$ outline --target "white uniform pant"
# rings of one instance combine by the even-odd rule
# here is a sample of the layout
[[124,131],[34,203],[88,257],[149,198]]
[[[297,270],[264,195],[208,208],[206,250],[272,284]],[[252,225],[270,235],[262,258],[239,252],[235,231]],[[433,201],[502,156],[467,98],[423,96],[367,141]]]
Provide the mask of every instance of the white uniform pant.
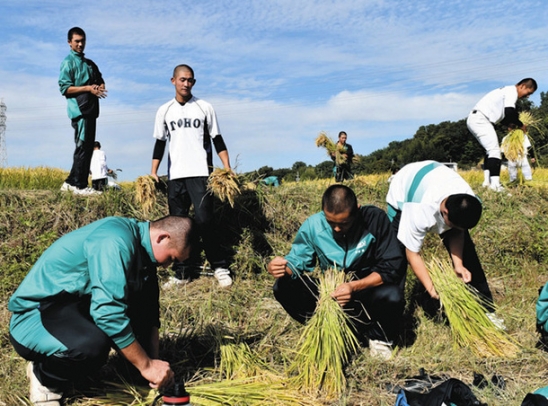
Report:
[[488,158],[494,158],[501,159],[501,153],[500,146],[496,132],[492,123],[480,112],[476,111],[470,113],[467,119],[467,126],[469,130],[476,138],[485,150]]
[[520,160],[514,161],[508,161],[508,168],[510,181],[516,181],[518,172],[518,167],[521,167],[523,178],[526,180],[532,180],[532,173],[530,165],[527,157],[525,157]]

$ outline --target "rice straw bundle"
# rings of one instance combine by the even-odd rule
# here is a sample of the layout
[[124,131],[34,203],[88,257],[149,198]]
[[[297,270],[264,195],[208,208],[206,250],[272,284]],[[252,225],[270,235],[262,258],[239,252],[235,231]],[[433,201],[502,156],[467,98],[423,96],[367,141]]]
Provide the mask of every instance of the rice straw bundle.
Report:
[[205,406],[238,405],[260,406],[269,405],[310,406],[319,406],[325,403],[314,398],[301,393],[290,387],[283,381],[286,379],[281,377],[274,380],[270,377],[255,376],[257,377],[242,378],[231,380],[224,380],[220,382],[199,384],[189,382],[185,389],[190,393],[192,404]]
[[269,367],[267,363],[262,360],[257,354],[253,353],[246,343],[240,343],[238,344],[225,344],[220,346],[221,357],[220,368],[221,371],[227,379],[233,379],[263,375],[265,376],[270,374],[274,377],[275,373]]
[[[526,155],[526,151],[524,147],[525,132],[521,128],[511,130],[504,138],[501,144],[501,149],[504,153],[507,159],[511,161],[521,160]],[[532,113],[527,111],[519,113],[519,120],[527,127],[532,127],[540,130],[540,126],[541,120],[534,117]]]
[[323,147],[326,149],[328,156],[333,157],[331,156],[335,155],[335,161],[337,165],[345,164],[346,160],[346,154],[347,148],[334,142],[325,132],[320,132],[315,142],[317,147]]
[[222,201],[228,201],[231,207],[234,207],[234,199],[241,193],[237,176],[232,170],[228,169],[215,168],[208,178],[208,191],[212,192],[216,196]]
[[304,328],[299,341],[298,351],[295,358],[289,367],[288,374],[294,374],[292,381],[297,388],[310,392],[322,391],[327,399],[334,399],[342,394],[346,386],[346,380],[343,369],[352,354],[356,352],[359,346],[358,341],[349,323],[349,317],[335,300],[331,297],[331,293],[345,280],[345,273],[329,268],[319,279],[319,294],[318,303],[314,313]]
[[458,278],[449,262],[434,258],[429,262],[427,267],[435,288],[438,293],[446,315],[449,321],[453,338],[456,345],[470,348],[475,355],[482,358],[497,356],[504,357],[515,357],[519,350],[519,346],[512,337],[503,330],[495,326],[491,320],[487,317],[486,310],[482,303],[485,303],[477,291],[465,284]]
[[136,202],[140,205],[145,216],[149,215],[152,209],[156,204],[156,193],[155,182],[152,177],[147,175],[138,177],[136,181],[136,191],[135,198]]

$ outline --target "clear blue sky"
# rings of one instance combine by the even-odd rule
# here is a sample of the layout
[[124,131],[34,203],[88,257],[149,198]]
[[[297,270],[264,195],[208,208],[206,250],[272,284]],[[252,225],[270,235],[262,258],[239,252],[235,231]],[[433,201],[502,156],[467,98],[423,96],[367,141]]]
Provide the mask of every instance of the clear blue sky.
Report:
[[[132,180],[149,172],[153,145],[152,130],[156,109],[175,95],[170,80],[174,65],[185,62],[194,68],[197,80],[193,93],[214,105],[233,166],[242,173],[267,165],[275,168],[290,167],[296,160],[315,165],[327,159],[324,150],[316,148],[314,141],[320,130],[335,138],[340,130],[348,132],[348,140],[358,154],[368,154],[396,140],[411,138],[419,126],[463,119],[482,95],[497,87],[513,84],[525,77],[536,78],[540,90],[530,98],[538,105],[540,92],[548,89],[547,37],[548,6],[541,0],[452,0],[340,0],[262,0],[203,0],[198,2],[166,0],[128,1],[3,0],[0,4],[0,96],[8,108],[6,138],[8,165],[70,168],[73,149],[73,134],[66,113],[66,101],[59,93],[57,83],[60,63],[70,50],[65,37],[70,27],[79,26],[87,32],[86,56],[95,61],[104,75],[109,94],[102,102],[97,134],[107,155],[110,168],[122,168],[121,180]],[[166,173],[165,156],[160,173]]]

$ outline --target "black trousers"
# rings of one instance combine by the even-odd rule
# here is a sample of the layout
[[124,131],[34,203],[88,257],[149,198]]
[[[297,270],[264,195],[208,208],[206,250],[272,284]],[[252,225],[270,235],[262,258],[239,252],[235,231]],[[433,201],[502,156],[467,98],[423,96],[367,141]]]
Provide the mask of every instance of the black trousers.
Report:
[[[370,339],[385,341],[393,341],[397,336],[401,327],[401,321],[405,306],[404,288],[405,277],[399,285],[382,285],[364,290],[353,294],[351,301],[344,308],[351,317],[353,326],[359,337],[364,336]],[[274,296],[291,317],[303,324],[313,315],[317,302],[318,290],[317,281],[305,275],[295,279],[287,275],[276,280],[273,288]]]
[[[184,217],[188,217],[191,204],[194,208],[194,222],[196,227],[208,261],[211,265],[213,269],[220,267],[226,268],[228,266],[226,253],[220,243],[219,233],[217,232],[214,216],[214,199],[212,194],[207,191],[207,177],[192,177],[170,180],[168,182],[168,202],[170,215]],[[196,266],[201,263],[200,258],[201,248],[196,240],[189,259],[183,263],[177,263],[173,265],[177,273],[186,266]]]
[[[73,162],[71,170],[65,181],[68,184],[82,189],[88,187],[88,180],[90,169],[90,165],[93,152],[96,133],[96,118],[82,118],[72,120],[72,126],[75,131],[75,148],[73,156]],[[84,141],[79,139],[79,122],[82,122],[84,134]]]
[[108,183],[108,178],[100,178],[102,179],[98,179],[92,180],[92,187],[93,189],[98,191],[102,191],[106,190]]
[[62,390],[74,382],[94,374],[106,363],[110,349],[114,345],[109,337],[96,326],[89,315],[89,302],[78,302],[74,301],[68,303],[54,302],[40,307],[42,323],[46,330],[63,344],[68,349],[64,352],[51,355],[42,354],[21,345],[10,335],[10,340],[17,353],[26,360],[33,361],[35,374],[40,382],[47,387]]

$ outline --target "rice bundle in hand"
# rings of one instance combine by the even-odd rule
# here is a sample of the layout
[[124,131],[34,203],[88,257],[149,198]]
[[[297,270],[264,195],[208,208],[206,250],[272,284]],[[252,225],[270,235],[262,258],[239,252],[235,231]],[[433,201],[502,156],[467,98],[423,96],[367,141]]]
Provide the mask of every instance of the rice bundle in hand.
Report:
[[[509,131],[508,135],[503,138],[501,145],[501,149],[504,153],[507,159],[511,161],[516,161],[521,159],[526,156],[526,151],[524,147],[525,134],[523,130],[515,128]],[[519,113],[519,119],[525,126],[540,129],[541,120],[534,117],[532,113],[527,111]]]
[[155,182],[152,177],[147,175],[138,177],[136,181],[136,188],[135,201],[140,205],[143,212],[146,217],[151,213],[152,208],[156,205],[156,191]]
[[346,151],[347,153],[347,148],[334,142],[325,132],[320,132],[316,140],[316,147],[323,147],[326,149],[328,156],[332,157],[335,156],[335,161],[338,166],[345,163],[347,158]]
[[356,352],[359,346],[358,341],[349,323],[349,317],[337,302],[330,296],[336,287],[345,282],[346,273],[329,268],[319,279],[319,296],[317,306],[314,313],[305,326],[301,335],[296,356],[288,370],[288,374],[293,374],[292,381],[299,389],[309,392],[323,392],[326,399],[334,399],[340,397],[346,386],[346,379],[344,373],[344,368],[352,354]]
[[208,191],[212,192],[216,196],[223,202],[228,201],[231,207],[234,207],[235,198],[241,193],[237,176],[231,169],[227,169],[215,168],[208,178]]
[[434,258],[428,263],[427,267],[435,288],[439,295],[445,313],[449,322],[454,341],[458,346],[470,348],[475,355],[482,358],[498,356],[503,357],[515,357],[519,351],[519,345],[509,334],[495,325],[487,316],[487,311],[484,306],[485,302],[476,290],[462,282],[455,273],[452,266],[448,261],[444,261]]

